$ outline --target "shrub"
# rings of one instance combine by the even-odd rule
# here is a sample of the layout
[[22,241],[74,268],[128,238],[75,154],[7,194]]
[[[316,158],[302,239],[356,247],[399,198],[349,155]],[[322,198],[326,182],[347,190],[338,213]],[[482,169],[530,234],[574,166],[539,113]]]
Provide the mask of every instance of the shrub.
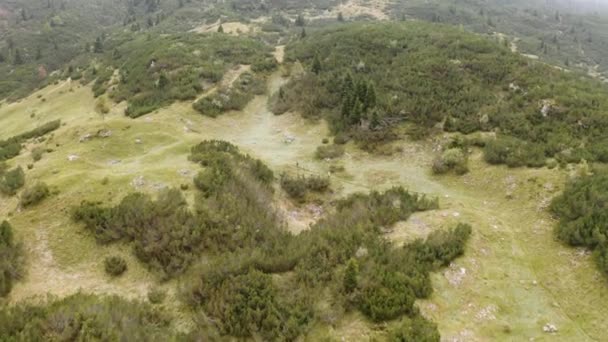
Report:
[[14,169],[4,173],[3,175],[0,175],[0,192],[6,195],[11,196],[16,194],[17,190],[24,186],[25,182],[25,175],[21,166]]
[[23,249],[21,244],[14,241],[12,226],[7,221],[3,221],[0,225],[0,297],[4,297],[8,295],[12,289],[14,282],[22,277],[23,266]]
[[440,335],[437,329],[437,325],[425,319],[425,318],[418,314],[411,318],[409,317],[404,317],[396,326],[389,330],[388,341],[393,342],[440,342]]
[[24,190],[22,194],[21,193],[21,198],[20,202],[21,206],[25,208],[39,204],[41,202],[50,195],[50,191],[48,187],[45,183],[39,182],[33,186]]
[[343,146],[337,145],[323,145],[318,147],[314,156],[318,159],[333,159],[341,157],[345,152],[345,150]]
[[281,186],[291,198],[299,201],[303,201],[308,191],[319,192],[324,192],[328,190],[330,185],[330,181],[329,178],[322,177],[314,175],[308,177],[300,176],[292,177],[284,173],[281,177]]
[[31,153],[32,159],[34,162],[38,161],[42,159],[43,153],[46,151],[41,147],[37,147],[33,149]]
[[106,273],[111,276],[116,277],[122,275],[127,269],[127,264],[125,259],[119,256],[113,256],[105,258],[104,263],[104,268]]
[[153,304],[160,304],[164,301],[166,297],[166,293],[163,289],[156,287],[150,290],[147,295],[149,301]]
[[117,296],[98,296],[79,293],[60,299],[51,299],[47,302],[26,302],[0,308],[0,329],[4,339],[13,340],[47,341],[56,340],[60,337],[65,340],[88,341],[92,340],[113,341],[166,341],[179,339],[170,327],[171,318],[166,314],[145,303],[127,300]]
[[443,174],[453,170],[458,175],[468,172],[467,157],[465,153],[462,149],[458,148],[452,148],[443,152],[441,156],[434,161],[433,164],[432,169],[435,174]]

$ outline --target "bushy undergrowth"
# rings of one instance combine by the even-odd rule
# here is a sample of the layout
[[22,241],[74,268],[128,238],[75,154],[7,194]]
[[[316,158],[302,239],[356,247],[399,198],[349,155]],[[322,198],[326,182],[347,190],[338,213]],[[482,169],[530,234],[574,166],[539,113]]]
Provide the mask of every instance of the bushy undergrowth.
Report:
[[603,273],[608,275],[608,171],[598,171],[596,175],[585,176],[569,181],[563,193],[552,201],[550,209],[559,219],[555,231],[558,238],[562,241],[572,246],[583,246],[595,250],[595,259],[598,266]]
[[330,182],[329,178],[312,175],[313,176],[295,176],[295,177],[285,174],[281,175],[281,188],[292,198],[299,201],[303,201],[309,191],[320,193],[328,190],[330,186]]
[[[114,47],[104,58],[104,68],[109,71],[98,74],[94,90],[97,96],[104,93],[108,88],[112,79],[112,71],[116,68],[120,68],[120,76],[118,84],[109,91],[110,97],[116,101],[128,100],[126,115],[133,118],[146,114],[177,100],[194,100],[204,89],[204,85],[219,82],[228,69],[239,64],[252,64],[261,60],[272,59],[267,47],[254,39],[217,34],[196,35],[192,34],[178,34],[174,35],[140,35],[130,40],[125,37],[116,37],[108,43]],[[241,106],[250,92],[243,92],[241,89],[248,79],[243,78],[239,82],[231,103],[225,104],[234,107]]]
[[21,244],[14,241],[14,236],[11,225],[7,221],[3,221],[0,225],[0,297],[4,297],[9,294],[15,281],[21,278],[23,270],[23,249]]
[[163,341],[174,340],[178,335],[170,328],[171,321],[169,316],[147,304],[135,301],[129,301],[116,296],[100,297],[94,295],[76,294],[65,298],[37,304],[24,303],[0,308],[0,330],[4,339],[13,340],[40,341]]
[[231,85],[221,89],[212,95],[204,97],[193,103],[193,108],[202,114],[208,116],[215,117],[227,111],[234,110],[241,110],[253,99],[255,95],[262,95],[266,90],[265,78],[257,76],[249,72],[245,72]]
[[558,157],[573,162],[584,160],[608,162],[608,151],[604,132],[608,129],[608,99],[606,86],[575,73],[567,73],[510,52],[508,48],[482,37],[443,26],[417,23],[383,23],[342,25],[318,31],[288,45],[285,56],[288,61],[301,61],[309,71],[302,76],[294,79],[281,90],[280,103],[281,111],[295,109],[308,116],[322,115],[328,120],[334,132],[349,132],[364,143],[376,135],[357,135],[352,132],[381,131],[393,127],[395,123],[406,120],[414,123],[419,131],[429,133],[435,125],[442,123],[445,131],[467,133],[479,131],[498,131],[498,139],[486,147],[486,159],[493,163],[505,163],[511,166],[543,166],[547,157]]
[[20,166],[16,168],[5,172],[0,172],[0,192],[5,195],[10,196],[15,195],[19,189],[25,185],[25,175],[23,170]]
[[33,138],[38,138],[43,136],[57,129],[61,126],[60,120],[56,120],[44,124],[37,128],[32,130],[12,137],[6,140],[0,141],[0,161],[7,160],[16,157],[20,153],[22,148],[22,144],[26,141]]
[[435,174],[444,174],[452,171],[460,175],[468,172],[468,157],[466,152],[461,148],[451,148],[442,152],[440,156],[433,161],[432,169]]
[[127,264],[125,259],[121,257],[117,256],[107,257],[104,261],[104,266],[105,272],[111,276],[116,277],[122,275],[127,269]]
[[40,203],[50,195],[50,189],[46,184],[42,182],[38,182],[32,186],[25,189],[21,194],[20,205],[25,208],[29,207],[34,206]]

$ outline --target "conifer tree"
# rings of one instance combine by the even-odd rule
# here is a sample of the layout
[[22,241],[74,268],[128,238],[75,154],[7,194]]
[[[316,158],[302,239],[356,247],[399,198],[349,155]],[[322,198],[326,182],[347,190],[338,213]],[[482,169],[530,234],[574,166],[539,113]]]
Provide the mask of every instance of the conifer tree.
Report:
[[312,72],[318,75],[321,71],[322,68],[321,63],[321,62],[318,55],[315,55],[312,65]]
[[356,260],[350,259],[347,265],[344,276],[343,281],[343,288],[346,293],[351,293],[357,288],[358,284],[358,279],[357,281],[358,273],[358,264]]

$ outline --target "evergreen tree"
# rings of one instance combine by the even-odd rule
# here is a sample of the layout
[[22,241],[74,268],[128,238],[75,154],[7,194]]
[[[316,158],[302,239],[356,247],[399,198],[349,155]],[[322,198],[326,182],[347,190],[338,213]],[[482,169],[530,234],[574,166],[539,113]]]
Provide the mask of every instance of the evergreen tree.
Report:
[[347,73],[343,80],[342,85],[341,93],[340,96],[343,100],[348,98],[352,95],[354,86],[354,84],[352,76],[350,73]]
[[217,31],[219,33],[224,33],[224,29],[222,25],[223,24],[220,24]]
[[301,39],[302,37],[302,39],[306,37],[306,32],[304,28],[302,28],[300,36]]
[[295,20],[295,25],[301,27],[305,26],[305,22],[304,18],[300,13]]
[[103,53],[103,42],[101,37],[97,37],[95,42],[94,45],[94,52],[97,53]]
[[14,62],[15,65],[20,65],[24,63],[23,57],[22,57],[20,49],[16,48],[18,49],[15,49]]
[[369,126],[372,130],[376,128],[380,125],[380,121],[378,111],[376,109],[372,111],[371,116],[369,119]]
[[375,108],[377,100],[376,93],[374,85],[371,83],[367,85],[367,89],[364,104],[365,104],[365,108],[366,110]]
[[358,284],[358,262],[354,259],[350,259],[347,265],[344,276],[343,281],[343,288],[346,293],[351,293],[357,288]]
[[0,225],[0,247],[5,246],[9,247],[13,245],[13,235],[12,228],[9,222],[5,221],[3,221]]
[[322,69],[321,62],[318,55],[315,55],[312,65],[312,72],[318,75],[321,71]]
[[35,59],[38,60],[40,60],[42,57],[42,52],[40,47],[37,47]]
[[337,20],[340,22],[343,22],[344,20],[344,18],[342,12],[339,12],[337,16]]
[[165,74],[163,73],[161,73],[158,80],[158,88],[163,89],[169,84],[169,80]]
[[24,8],[22,8],[21,11],[21,17],[23,21],[27,21],[27,16],[26,12]]

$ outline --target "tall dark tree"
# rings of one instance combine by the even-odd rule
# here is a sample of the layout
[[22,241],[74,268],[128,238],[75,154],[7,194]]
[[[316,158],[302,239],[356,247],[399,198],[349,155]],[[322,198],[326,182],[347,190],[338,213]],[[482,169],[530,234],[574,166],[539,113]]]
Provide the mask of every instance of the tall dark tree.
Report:
[[224,29],[222,25],[223,24],[220,24],[217,30],[218,33],[224,33]]
[[97,37],[95,42],[94,45],[94,52],[97,53],[103,53],[104,48],[103,45],[103,41],[101,37]]
[[14,59],[14,64],[16,65],[20,65],[24,63],[24,60],[21,54],[21,50],[17,48],[16,50],[15,48]]
[[300,38],[302,38],[302,39],[306,37],[306,32],[304,28],[303,27],[300,34]]
[[296,19],[295,21],[295,25],[301,27],[305,26],[305,21],[304,17],[300,14],[299,14]]
[[347,265],[344,276],[343,281],[343,288],[346,293],[351,293],[357,288],[358,284],[358,264],[356,260],[350,259]]
[[337,20],[340,22],[343,22],[344,20],[344,18],[342,12],[339,12],[337,16]]
[[312,65],[312,72],[318,75],[321,72],[322,68],[321,62],[318,55],[315,55]]

